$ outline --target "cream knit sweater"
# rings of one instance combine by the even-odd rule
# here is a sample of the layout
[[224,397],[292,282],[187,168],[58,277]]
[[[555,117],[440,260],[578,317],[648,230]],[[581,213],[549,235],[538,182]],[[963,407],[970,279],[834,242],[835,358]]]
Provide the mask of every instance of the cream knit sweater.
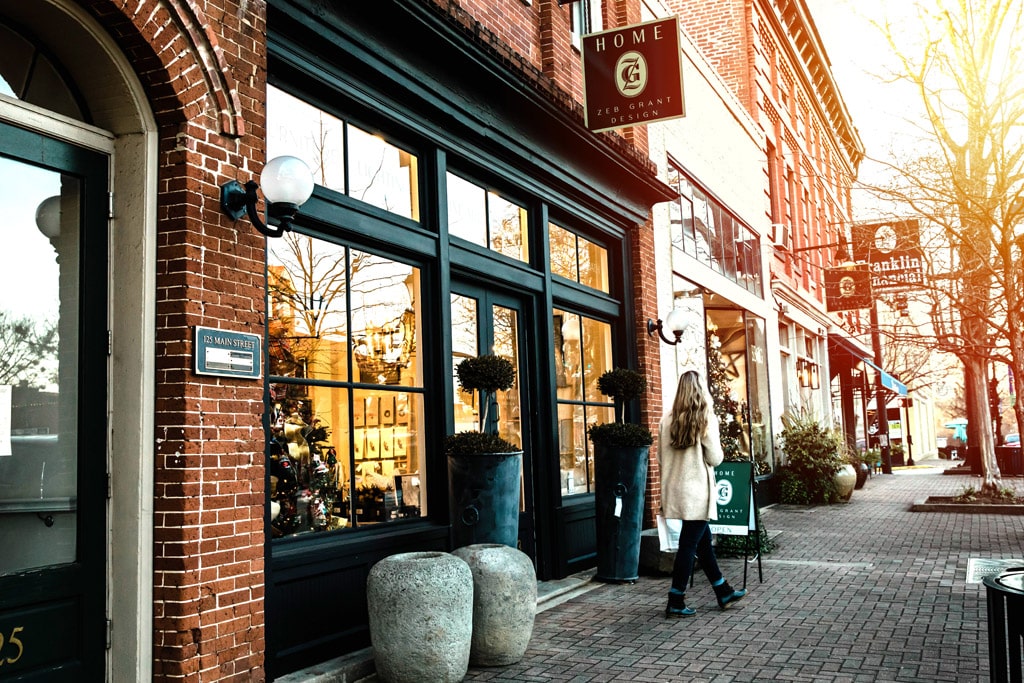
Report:
[[662,515],[668,519],[697,520],[717,519],[717,506],[715,500],[715,485],[714,467],[723,461],[723,453],[719,437],[719,426],[717,418],[709,405],[706,431],[699,444],[683,449],[673,448],[670,443],[670,430],[671,412],[667,413],[659,423],[658,456],[660,471]]

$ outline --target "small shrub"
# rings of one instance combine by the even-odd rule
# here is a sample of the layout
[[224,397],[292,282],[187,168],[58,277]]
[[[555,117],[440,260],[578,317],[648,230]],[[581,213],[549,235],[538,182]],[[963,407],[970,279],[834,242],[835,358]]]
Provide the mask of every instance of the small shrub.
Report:
[[834,476],[847,462],[844,455],[845,447],[843,436],[834,430],[823,428],[811,413],[803,412],[796,414],[783,415],[783,429],[781,435],[787,466],[803,485],[812,504],[839,502],[839,497]]
[[593,444],[614,447],[639,447],[652,445],[653,439],[651,431],[644,426],[631,423],[616,422],[589,426],[587,432]]
[[508,359],[494,355],[483,355],[478,357],[467,358],[459,363],[456,370],[460,386],[463,390],[472,392],[476,391],[493,392],[507,390],[513,386],[515,377],[515,367]]
[[624,368],[616,368],[602,374],[598,379],[598,389],[604,395],[625,401],[629,401],[642,396],[646,389],[646,378],[641,374],[633,370]]
[[500,437],[496,434],[469,431],[447,436],[445,443],[445,455],[462,455],[514,453],[520,451],[520,448]]
[[796,473],[790,468],[786,466],[778,467],[775,474],[778,480],[780,502],[784,504],[803,505],[807,505],[811,504],[811,498],[807,489]]

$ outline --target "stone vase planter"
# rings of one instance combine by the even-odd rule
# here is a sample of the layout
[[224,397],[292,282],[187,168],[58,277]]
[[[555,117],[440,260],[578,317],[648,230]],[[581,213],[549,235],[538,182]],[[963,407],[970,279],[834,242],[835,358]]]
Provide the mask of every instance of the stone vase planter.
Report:
[[473,601],[473,574],[465,561],[445,552],[412,552],[388,556],[372,566],[367,581],[367,598],[371,641],[377,676],[386,683],[421,683],[426,680],[447,683],[462,681],[467,673],[472,639]]
[[846,464],[839,469],[834,476],[837,491],[841,500],[848,501],[851,497],[855,487],[857,479],[857,475],[852,465]]
[[453,554],[467,563],[473,575],[473,618],[470,663],[477,666],[504,666],[518,662],[524,655],[531,637],[536,613],[537,587],[535,568],[528,555],[517,549],[499,544],[475,544],[453,550]]

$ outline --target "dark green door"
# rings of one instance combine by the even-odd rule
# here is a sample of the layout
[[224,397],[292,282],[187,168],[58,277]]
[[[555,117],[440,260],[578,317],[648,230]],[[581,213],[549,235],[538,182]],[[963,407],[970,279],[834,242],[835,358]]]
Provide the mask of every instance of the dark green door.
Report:
[[106,641],[105,589],[107,458],[106,431],[107,379],[107,202],[108,156],[0,122],[0,328],[0,681],[103,681]]
[[[523,448],[520,503],[519,538],[520,550],[535,558],[535,535],[531,478],[531,447],[529,412],[527,406],[527,381],[529,377],[530,355],[526,343],[524,312],[526,308],[519,298],[466,284],[453,282],[451,303],[453,368],[466,357],[493,354],[508,358],[517,368],[516,384],[506,392],[499,392],[497,397],[499,408],[499,433],[503,438]],[[455,432],[477,430],[478,426],[473,404],[475,397],[460,390],[455,379]]]

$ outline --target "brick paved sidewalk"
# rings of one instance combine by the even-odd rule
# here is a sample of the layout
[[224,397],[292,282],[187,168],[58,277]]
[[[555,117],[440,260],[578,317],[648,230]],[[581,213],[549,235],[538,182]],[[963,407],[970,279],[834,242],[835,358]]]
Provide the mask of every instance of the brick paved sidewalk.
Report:
[[[748,564],[747,599],[726,611],[720,611],[702,573],[688,593],[688,604],[699,610],[696,618],[668,620],[662,615],[669,583],[668,577],[643,577],[634,585],[596,584],[596,588],[538,614],[530,647],[520,664],[497,668],[471,667],[465,681],[524,682],[596,682],[867,681],[988,681],[986,607],[983,585],[967,582],[968,558],[1024,558],[1024,516],[910,512],[911,503],[931,495],[952,495],[980,480],[964,475],[942,475],[942,469],[954,463],[933,460],[920,467],[872,477],[848,504],[819,507],[771,506],[762,512],[765,528],[778,534],[776,550],[763,558],[764,583],[758,583],[757,562]],[[743,582],[743,560],[721,559],[722,567],[733,586]]]

